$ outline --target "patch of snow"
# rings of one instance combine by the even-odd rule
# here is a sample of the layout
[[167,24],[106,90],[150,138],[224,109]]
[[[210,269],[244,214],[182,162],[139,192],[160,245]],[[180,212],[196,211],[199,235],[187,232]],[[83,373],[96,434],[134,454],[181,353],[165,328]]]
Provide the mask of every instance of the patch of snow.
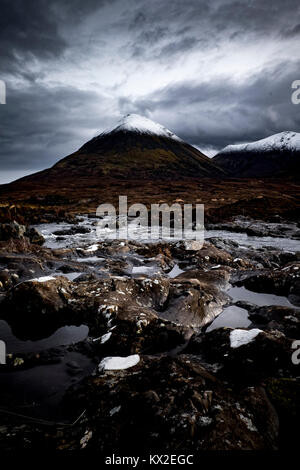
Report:
[[262,332],[262,330],[258,329],[245,330],[241,329],[236,329],[230,332],[230,346],[233,348],[237,348],[243,345],[250,343],[258,334]]
[[43,277],[34,278],[29,280],[29,282],[35,281],[38,282],[42,283],[45,282],[53,280],[57,279],[56,278],[52,276],[41,276]]
[[253,432],[258,432],[257,428],[256,427],[253,423],[251,419],[247,417],[242,414],[239,415],[239,416],[241,420],[245,423],[248,429]]
[[112,334],[110,331],[109,333],[107,333],[102,336],[101,337],[101,344],[103,344],[109,340]]
[[107,357],[103,359],[100,363],[98,367],[99,371],[108,370],[122,370],[127,369],[134,366],[139,363],[140,359],[140,357],[138,354],[134,354],[127,357],[122,357],[118,356],[112,357]]
[[98,250],[98,245],[94,244],[96,245],[92,245],[85,250],[87,252],[93,252]]
[[110,414],[110,418],[111,417],[115,414],[119,412],[121,408],[121,406],[117,406],[113,408],[112,408],[109,413]]
[[285,131],[254,142],[234,145],[229,145],[219,152],[218,155],[223,155],[242,151],[261,152],[275,150],[300,150],[300,133],[289,131]]
[[181,139],[169,130],[161,125],[143,116],[135,114],[129,114],[120,119],[116,127],[111,128],[107,129],[95,139],[100,138],[109,133],[114,132],[122,131],[129,132],[135,132],[141,134],[150,134],[164,137],[179,141],[183,141]]

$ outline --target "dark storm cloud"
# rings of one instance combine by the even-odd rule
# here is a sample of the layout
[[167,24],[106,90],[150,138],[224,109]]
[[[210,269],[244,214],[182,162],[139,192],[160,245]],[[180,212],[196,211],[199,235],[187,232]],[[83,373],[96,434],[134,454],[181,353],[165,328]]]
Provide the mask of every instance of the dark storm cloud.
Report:
[[58,57],[67,49],[68,43],[59,30],[64,22],[69,22],[74,23],[84,16],[96,11],[108,2],[108,0],[25,0],[0,0],[0,62],[1,70],[6,73],[14,71],[21,73],[26,69],[26,61],[34,58],[43,60]]
[[[146,60],[152,54],[147,48],[152,46],[156,49],[161,46],[160,55],[176,52],[176,43],[178,43],[178,53],[186,38],[194,45],[197,41],[203,47],[216,47],[223,40],[238,38],[242,41],[248,41],[251,36],[264,36],[271,33],[279,36],[282,29],[285,35],[293,35],[299,33],[299,25],[296,21],[299,17],[300,7],[298,0],[285,0],[263,1],[259,0],[249,1],[235,1],[217,0],[213,2],[204,0],[191,0],[187,2],[179,1],[168,2],[168,8],[165,2],[155,0],[151,2],[140,2],[140,9],[135,15],[133,22],[128,26],[136,32],[143,31],[135,37],[139,46],[144,52]],[[160,34],[165,29],[169,32],[169,42],[167,46],[152,41],[158,41],[165,36]],[[132,44],[134,55],[136,45]],[[180,36],[189,36],[181,39]],[[148,31],[153,33],[148,36]],[[154,24],[158,26],[153,29]]]
[[287,30],[283,32],[283,36],[288,37],[294,37],[300,35],[300,23],[299,23],[296,25],[291,29]]
[[94,92],[80,91],[69,87],[52,89],[47,90],[43,87],[33,85],[27,89],[13,94],[9,99],[10,105],[0,107],[0,121],[3,123],[0,130],[1,152],[1,170],[13,168],[44,168],[54,163],[57,159],[75,151],[87,140],[94,136],[98,128],[105,127],[107,123],[105,116],[109,111],[109,104],[105,99]]
[[[154,116],[156,120],[160,120],[160,116],[165,116],[169,113],[169,122],[164,123],[185,140],[201,148],[209,146],[219,149],[231,143],[253,141],[284,130],[300,131],[300,117],[299,108],[291,103],[291,84],[300,69],[300,61],[296,63],[286,62],[275,68],[266,69],[245,83],[239,84],[229,80],[225,82],[221,80],[199,84],[192,82],[186,82],[166,87],[146,97],[134,101],[122,98],[119,104],[124,113],[128,110],[136,113]],[[180,110],[177,122],[172,120],[172,116]]]
[[[254,140],[288,129],[300,132],[299,107],[291,104],[291,83],[300,77],[300,62],[299,51],[296,47],[300,32],[299,18],[300,6],[298,0],[213,0],[47,0],[0,0],[0,79],[7,81],[7,104],[0,107],[0,170],[44,168],[75,150],[91,137],[113,123],[120,115],[132,112],[144,114],[162,123],[191,143],[200,147],[220,148],[230,143]],[[254,52],[248,50],[253,44]]]
[[56,20],[56,16],[49,7],[49,3],[45,0],[27,0],[26,2],[21,0],[1,0],[0,23],[1,65],[1,70],[5,72],[21,71],[24,66],[24,61],[33,56],[37,58],[54,57],[60,54],[64,51],[66,44],[62,37],[59,36]]

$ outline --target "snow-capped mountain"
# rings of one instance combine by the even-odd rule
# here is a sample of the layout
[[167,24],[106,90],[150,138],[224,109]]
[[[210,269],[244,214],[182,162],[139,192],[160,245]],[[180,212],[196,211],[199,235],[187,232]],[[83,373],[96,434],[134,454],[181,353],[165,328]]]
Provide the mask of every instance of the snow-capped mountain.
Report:
[[205,177],[212,178],[224,176],[224,172],[209,158],[195,148],[185,142],[163,126],[144,117],[134,114],[130,114],[121,119],[116,126],[103,132],[86,143],[77,151],[61,160],[51,168],[32,176],[26,177],[23,181],[35,181],[42,178],[47,184],[56,184],[60,179],[64,179],[64,184],[68,181],[72,184],[80,184],[84,181],[87,185],[92,184],[97,185],[97,181],[102,178],[108,178],[128,180],[133,179],[137,180],[148,179],[178,179],[186,177]]
[[116,127],[106,129],[103,133],[98,136],[98,138],[110,133],[115,133],[120,131],[125,132],[135,132],[139,134],[147,134],[159,136],[176,140],[181,141],[181,139],[169,130],[161,125],[143,116],[135,114],[128,114],[120,119]]
[[258,151],[256,152],[279,150],[279,151],[286,150],[292,151],[296,150],[300,150],[300,133],[289,131],[285,131],[254,142],[242,144],[233,145],[229,145],[224,148],[218,155],[240,151]]
[[299,171],[300,147],[300,133],[289,131],[285,131],[254,142],[227,146],[216,155],[213,159],[215,163],[226,171],[230,176],[241,177],[265,177],[296,176]]

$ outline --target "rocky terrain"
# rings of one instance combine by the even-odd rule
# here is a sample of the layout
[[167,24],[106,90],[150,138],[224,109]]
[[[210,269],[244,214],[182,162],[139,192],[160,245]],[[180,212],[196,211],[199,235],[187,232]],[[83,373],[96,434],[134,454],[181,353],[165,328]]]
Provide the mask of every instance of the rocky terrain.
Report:
[[51,218],[38,225],[26,226],[8,219],[0,225],[0,293],[1,307],[0,332],[7,345],[7,363],[0,368],[1,408],[0,449],[86,449],[124,454],[149,453],[149,449],[166,453],[196,453],[203,450],[272,450],[296,447],[299,408],[299,366],[291,356],[296,353],[293,342],[300,339],[300,281],[299,228],[296,221],[275,217],[267,222],[240,216],[216,223],[212,220],[206,227],[206,240],[202,250],[197,242],[160,240],[152,243],[142,240],[99,240],[94,232],[98,220],[91,215],[59,217],[53,213]]

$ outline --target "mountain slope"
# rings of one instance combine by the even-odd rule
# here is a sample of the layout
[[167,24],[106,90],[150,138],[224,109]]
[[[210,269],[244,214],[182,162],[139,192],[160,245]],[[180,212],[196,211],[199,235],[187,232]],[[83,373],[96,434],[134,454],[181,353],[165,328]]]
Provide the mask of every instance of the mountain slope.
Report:
[[106,131],[86,143],[76,152],[62,159],[51,168],[24,178],[18,181],[35,182],[39,180],[49,184],[63,178],[65,183],[71,180],[79,184],[89,185],[90,180],[104,177],[126,179],[157,179],[191,177],[224,177],[224,172],[207,157],[198,150],[183,141],[166,128],[145,118],[135,115],[126,115],[115,128]]
[[258,141],[246,144],[232,145],[227,146],[215,156],[212,160],[226,172],[231,176],[238,177],[298,177],[300,166],[300,134],[295,132],[288,131],[279,133]]

